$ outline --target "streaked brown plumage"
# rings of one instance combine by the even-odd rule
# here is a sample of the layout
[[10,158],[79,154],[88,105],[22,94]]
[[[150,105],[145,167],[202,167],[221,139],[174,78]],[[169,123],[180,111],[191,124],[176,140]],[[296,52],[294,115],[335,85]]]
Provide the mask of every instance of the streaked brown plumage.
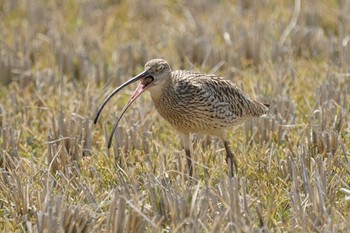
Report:
[[136,98],[145,90],[149,91],[155,106],[160,115],[168,121],[179,133],[186,153],[189,175],[192,176],[192,163],[190,153],[190,133],[208,134],[219,137],[223,142],[227,154],[226,160],[230,167],[230,171],[232,175],[234,170],[233,165],[237,168],[237,163],[229,147],[226,135],[226,130],[231,127],[240,124],[249,118],[262,116],[268,112],[268,105],[260,103],[251,99],[240,90],[236,85],[229,81],[217,76],[182,70],[172,71],[168,63],[162,59],[153,59],[146,63],[144,71],[140,74],[120,86],[108,96],[100,108],[95,119],[95,124],[103,108],[111,97],[124,87],[136,81],[141,80],[141,81],[128,103],[123,109],[110,137],[109,146],[116,127],[125,111]]

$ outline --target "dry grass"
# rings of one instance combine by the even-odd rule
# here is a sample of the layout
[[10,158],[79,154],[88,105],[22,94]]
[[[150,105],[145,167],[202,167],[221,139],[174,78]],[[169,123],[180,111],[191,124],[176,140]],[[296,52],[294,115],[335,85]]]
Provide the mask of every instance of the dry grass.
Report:
[[[291,1],[189,1],[55,0],[0,0],[0,176],[0,230],[6,232],[244,232],[346,232],[350,230],[349,216],[350,200],[350,69],[350,5],[348,1],[302,1],[300,7]],[[110,90],[139,71],[147,60],[156,57],[162,57],[168,60],[174,69],[195,69],[219,74],[233,80],[252,96],[272,104],[269,117],[248,122],[230,136],[239,164],[238,177],[228,179],[222,146],[215,138],[197,136],[194,140],[195,180],[191,181],[186,176],[185,159],[175,131],[156,113],[148,94],[138,100],[125,116],[117,131],[112,151],[106,150],[106,141],[115,118],[130,93],[126,91],[115,98],[105,110],[98,125],[93,125],[92,120],[100,103]]]

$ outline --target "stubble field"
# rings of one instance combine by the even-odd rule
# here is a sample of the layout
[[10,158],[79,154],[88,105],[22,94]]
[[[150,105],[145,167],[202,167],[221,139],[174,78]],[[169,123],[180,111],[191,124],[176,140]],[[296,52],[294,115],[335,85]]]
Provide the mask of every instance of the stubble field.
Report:
[[[0,229],[4,232],[345,232],[350,231],[350,42],[350,2],[345,0],[271,1],[219,0],[187,1],[61,0],[0,0]],[[271,104],[269,116],[247,122],[239,128],[230,131],[230,143],[238,161],[237,177],[229,178],[223,146],[217,138],[193,135],[193,152],[195,163],[194,179],[188,179],[186,171],[186,159],[175,130],[158,115],[148,93],[139,98],[123,118],[114,138],[113,149],[107,150],[107,140],[118,114],[132,92],[132,86],[114,97],[105,108],[97,125],[92,122],[99,106],[110,91],[142,70],[145,63],[151,58],[165,58],[174,69],[187,69],[217,74],[233,81],[252,97]]]

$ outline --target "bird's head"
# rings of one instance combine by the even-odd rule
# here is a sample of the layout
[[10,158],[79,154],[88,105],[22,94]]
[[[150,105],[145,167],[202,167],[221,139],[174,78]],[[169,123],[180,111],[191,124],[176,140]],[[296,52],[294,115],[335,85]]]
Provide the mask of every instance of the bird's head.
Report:
[[166,78],[170,77],[171,71],[171,69],[169,65],[165,60],[161,59],[155,59],[148,61],[145,65],[144,73],[145,71],[146,73],[146,74],[154,79],[152,83],[152,86],[155,86],[163,82]]
[[145,65],[144,71],[122,84],[113,91],[104,101],[100,107],[95,118],[94,123],[96,124],[100,114],[107,103],[112,97],[122,89],[127,86],[137,81],[141,81],[138,86],[127,103],[122,110],[119,118],[116,124],[113,129],[112,133],[109,140],[108,147],[110,147],[112,138],[115,130],[121,118],[127,109],[133,102],[136,99],[146,90],[150,90],[152,92],[158,92],[166,81],[171,75],[171,69],[169,65],[165,60],[161,59],[155,59],[148,61]]

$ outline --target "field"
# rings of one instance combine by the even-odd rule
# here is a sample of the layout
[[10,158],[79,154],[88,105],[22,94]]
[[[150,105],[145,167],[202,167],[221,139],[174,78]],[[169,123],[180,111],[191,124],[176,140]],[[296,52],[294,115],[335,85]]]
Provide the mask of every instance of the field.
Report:
[[[0,0],[0,232],[268,232],[350,232],[350,1],[338,0],[279,1],[275,0],[162,1],[130,0]],[[103,111],[97,125],[92,124],[96,111],[106,96],[117,86],[141,71],[147,60],[158,57],[166,59],[174,70],[185,69],[217,74],[233,81],[253,98],[271,104],[270,113],[264,117],[248,121],[239,128],[230,130],[229,139],[238,161],[237,177],[229,178],[223,146],[217,138],[199,135],[193,135],[194,179],[187,177],[186,158],[176,131],[156,112],[149,94],[142,95],[125,114],[115,135],[112,148],[107,150],[107,142],[114,123],[136,84],[126,89],[113,98]]]

